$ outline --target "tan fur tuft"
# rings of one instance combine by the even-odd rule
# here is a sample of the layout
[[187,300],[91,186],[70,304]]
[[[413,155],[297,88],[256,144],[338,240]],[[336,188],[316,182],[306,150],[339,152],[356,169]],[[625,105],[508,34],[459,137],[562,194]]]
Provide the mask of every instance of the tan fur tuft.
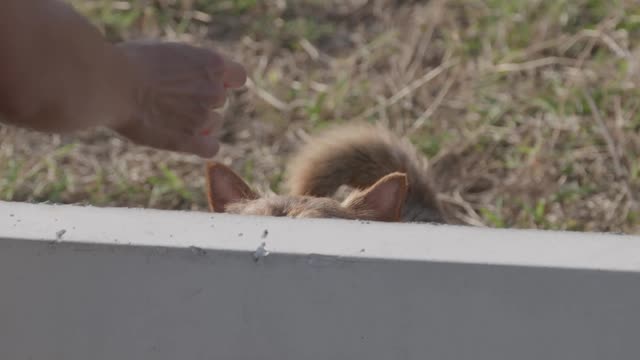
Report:
[[366,124],[356,124],[335,127],[314,138],[301,149],[290,161],[289,174],[286,184],[292,195],[322,196],[320,197],[332,196],[340,186],[345,185],[360,189],[373,185],[376,181],[393,172],[405,173],[408,179],[409,189],[402,213],[402,221],[435,222],[444,222],[442,212],[427,173],[428,165],[426,158],[408,141],[400,138],[383,127]]

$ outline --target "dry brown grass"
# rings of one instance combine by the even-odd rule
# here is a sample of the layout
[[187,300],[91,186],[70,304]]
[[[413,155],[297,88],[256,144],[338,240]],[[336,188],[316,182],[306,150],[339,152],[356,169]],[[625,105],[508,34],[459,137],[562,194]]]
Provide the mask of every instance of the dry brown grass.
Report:
[[[640,233],[640,90],[640,6],[637,1],[573,0],[545,1],[537,0],[409,1],[394,0],[326,1],[314,0],[156,1],[76,1],[77,5],[115,40],[147,35],[219,47],[246,65],[251,77],[247,87],[233,96],[226,111],[227,121],[223,136],[225,145],[218,158],[231,165],[260,191],[278,191],[287,157],[307,136],[328,125],[359,119],[380,122],[405,135],[432,158],[433,170],[449,212],[464,223],[490,226]],[[102,131],[72,136],[48,136],[0,126],[0,199],[21,201],[86,202],[99,206],[125,206],[204,210],[202,159],[137,147]]]

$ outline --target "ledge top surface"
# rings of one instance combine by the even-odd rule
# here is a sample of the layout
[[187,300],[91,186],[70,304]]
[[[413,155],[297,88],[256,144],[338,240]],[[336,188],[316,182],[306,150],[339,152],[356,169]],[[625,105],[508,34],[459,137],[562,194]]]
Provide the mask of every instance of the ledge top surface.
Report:
[[0,241],[9,240],[41,241],[67,243],[125,245],[246,252],[262,256],[273,254],[315,255],[342,258],[379,259],[391,261],[419,261],[548,267],[640,272],[640,237],[609,234],[527,230],[512,230],[443,225],[417,224],[399,224],[323,219],[298,219],[240,216],[214,213],[60,205],[43,205],[0,201]]

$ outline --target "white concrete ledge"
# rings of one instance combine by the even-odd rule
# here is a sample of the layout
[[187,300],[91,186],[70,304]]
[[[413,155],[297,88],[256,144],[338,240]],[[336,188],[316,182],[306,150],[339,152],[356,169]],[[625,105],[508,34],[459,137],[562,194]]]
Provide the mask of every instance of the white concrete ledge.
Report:
[[498,230],[448,226],[367,223],[331,220],[298,220],[199,213],[0,203],[0,359],[510,359],[637,359],[640,355],[640,238],[629,236],[532,231]]

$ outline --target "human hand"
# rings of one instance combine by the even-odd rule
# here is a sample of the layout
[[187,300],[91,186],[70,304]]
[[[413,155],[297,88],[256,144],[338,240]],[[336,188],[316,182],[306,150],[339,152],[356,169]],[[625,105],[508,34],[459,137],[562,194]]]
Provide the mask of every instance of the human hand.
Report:
[[130,60],[134,68],[136,86],[133,113],[124,121],[113,126],[113,129],[134,142],[156,148],[180,152],[192,153],[204,157],[211,157],[218,152],[219,144],[215,136],[222,126],[222,115],[213,110],[225,105],[227,88],[239,88],[245,84],[247,73],[240,64],[226,59],[214,51],[178,43],[130,41],[118,45]]

